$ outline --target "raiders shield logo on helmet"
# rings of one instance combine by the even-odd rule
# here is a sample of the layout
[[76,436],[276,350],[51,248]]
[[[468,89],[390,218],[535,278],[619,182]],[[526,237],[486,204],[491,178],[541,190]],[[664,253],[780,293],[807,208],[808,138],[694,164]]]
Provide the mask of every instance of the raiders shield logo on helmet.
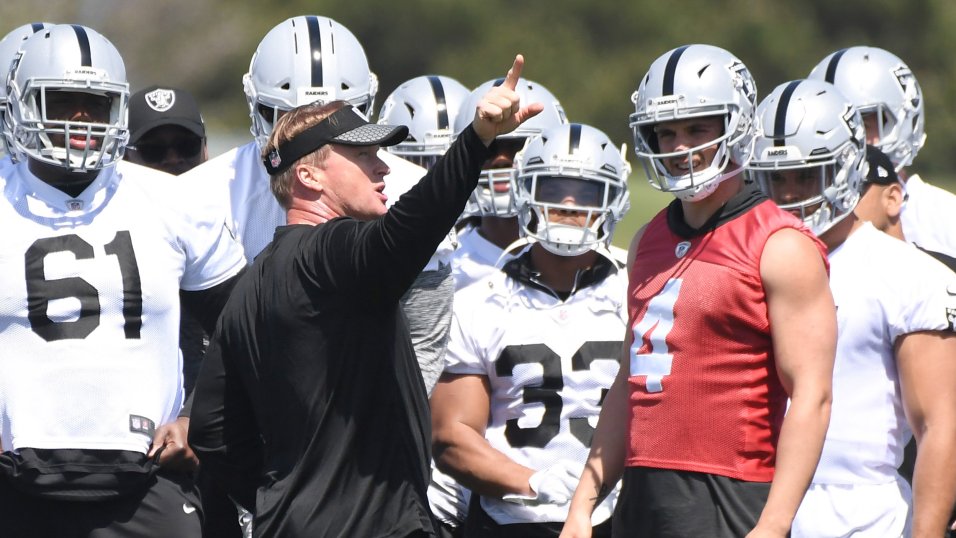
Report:
[[165,89],[157,89],[146,94],[145,99],[149,107],[158,112],[164,112],[172,108],[175,102],[175,94],[173,90]]

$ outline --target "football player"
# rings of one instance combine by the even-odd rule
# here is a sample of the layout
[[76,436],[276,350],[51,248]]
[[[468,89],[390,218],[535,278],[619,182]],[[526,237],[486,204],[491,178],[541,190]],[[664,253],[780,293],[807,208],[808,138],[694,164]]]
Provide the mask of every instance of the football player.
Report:
[[[505,250],[519,238],[517,211],[510,188],[515,168],[515,157],[530,138],[553,126],[568,123],[563,108],[553,94],[541,85],[525,79],[520,79],[517,89],[523,103],[539,102],[545,105],[545,110],[513,132],[496,140],[497,153],[486,162],[479,183],[468,204],[459,223],[458,247],[453,256],[453,268],[456,290],[462,289],[496,271],[502,263],[511,258],[512,253]],[[501,80],[489,80],[473,90],[463,106],[463,110],[470,111],[490,88],[501,83]],[[460,113],[455,124],[456,136],[468,126],[467,113]]]
[[832,297],[827,286],[825,248],[799,220],[781,210],[740,173],[751,159],[755,134],[756,87],[747,67],[726,49],[694,43],[671,50],[654,61],[632,97],[636,109],[631,118],[637,153],[653,186],[677,198],[634,235],[629,255],[628,324],[622,369],[606,397],[585,472],[575,495],[563,536],[587,536],[593,505],[624,476],[614,519],[615,534],[645,537],[785,535],[817,464],[827,423],[836,328]]
[[[833,407],[821,459],[793,525],[793,537],[840,536],[943,536],[956,493],[956,470],[951,463],[956,450],[956,389],[950,380],[956,375],[956,335],[953,330],[956,307],[956,276],[934,258],[879,230],[898,225],[903,197],[891,159],[878,150],[869,152],[869,181],[863,183],[867,167],[864,123],[858,111],[835,86],[820,80],[799,80],[781,84],[761,103],[758,112],[765,134],[758,140],[751,168],[762,187],[781,207],[799,214],[829,248],[830,284],[837,308],[839,335],[833,377]],[[919,445],[913,490],[897,472],[906,443],[914,433]],[[863,189],[875,200],[858,205]]]
[[245,265],[242,252],[223,225],[223,215],[207,206],[210,194],[164,173],[121,161],[129,135],[127,124],[128,88],[124,63],[117,49],[97,31],[78,25],[57,25],[39,31],[24,41],[11,67],[7,111],[16,152],[23,160],[4,171],[5,192],[0,207],[0,221],[9,233],[2,235],[0,274],[6,294],[0,305],[0,344],[4,349],[0,382],[0,436],[5,450],[0,457],[0,515],[6,535],[17,536],[167,536],[199,536],[201,507],[188,476],[170,472],[191,454],[186,444],[187,417],[176,419],[184,402],[178,346],[180,298],[211,331],[236,276]]
[[[434,455],[439,466],[480,497],[472,501],[464,532],[465,537],[518,537],[557,536],[567,515],[568,505],[586,456],[603,395],[616,375],[626,317],[623,300],[626,279],[621,265],[598,252],[610,243],[614,226],[622,217],[628,204],[627,179],[630,169],[622,153],[600,130],[582,124],[564,124],[547,129],[527,143],[510,184],[521,233],[532,246],[478,284],[456,292],[455,313],[446,369],[432,397]],[[605,497],[593,516],[597,536],[610,536],[609,518],[616,494]]]
[[864,46],[855,46],[831,53],[814,67],[808,78],[824,80],[835,85],[860,111],[867,133],[867,142],[877,147],[890,157],[905,187],[907,198],[901,217],[903,232],[907,241],[926,251],[956,271],[956,234],[951,233],[951,217],[956,211],[956,195],[926,182],[918,175],[909,173],[907,167],[911,166],[925,142],[925,118],[923,94],[916,78],[911,69],[897,56],[881,48]]

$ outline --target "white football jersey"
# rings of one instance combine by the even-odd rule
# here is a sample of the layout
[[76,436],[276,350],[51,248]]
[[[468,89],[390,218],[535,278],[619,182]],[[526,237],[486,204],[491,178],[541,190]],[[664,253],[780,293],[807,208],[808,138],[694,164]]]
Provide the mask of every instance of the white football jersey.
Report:
[[906,240],[925,250],[943,254],[951,258],[956,258],[956,233],[954,233],[953,217],[956,213],[956,195],[950,192],[925,182],[916,174],[908,178],[905,187],[908,197],[901,214],[901,222]]
[[907,243],[897,240],[866,223],[848,237],[844,243],[830,254],[830,284],[837,308],[838,336],[833,378],[831,417],[821,458],[812,482],[819,484],[877,484],[894,482],[903,456],[903,449],[912,435],[903,412],[893,345],[900,336],[919,331],[952,331],[956,320],[956,276],[943,265]]
[[0,299],[0,402],[0,440],[5,449],[36,448],[108,449],[147,452],[153,429],[176,418],[183,396],[179,349],[179,290],[199,291],[221,284],[245,266],[241,249],[225,229],[223,214],[205,203],[211,196],[179,178],[121,160],[116,166],[104,169],[90,186],[75,199],[32,176],[25,162],[5,170],[4,196],[0,203],[0,225],[7,231],[0,239],[0,278],[4,279]]
[[[536,470],[541,470],[561,461],[585,462],[603,398],[617,374],[627,317],[625,303],[626,277],[621,270],[597,284],[580,290],[563,302],[543,291],[518,283],[502,272],[457,293],[445,371],[454,374],[474,374],[488,377],[491,389],[489,421],[485,436],[489,443],[517,463]],[[482,508],[499,524],[565,521],[568,507],[548,504],[528,506],[482,496]],[[596,525],[609,517],[618,493],[616,488],[594,511],[592,519]]]
[[502,257],[503,249],[481,236],[476,226],[468,226],[458,234],[458,246],[452,256],[452,273],[455,280],[456,291],[461,290],[495,273],[500,272],[500,268],[506,263],[515,257],[515,254],[507,253]]

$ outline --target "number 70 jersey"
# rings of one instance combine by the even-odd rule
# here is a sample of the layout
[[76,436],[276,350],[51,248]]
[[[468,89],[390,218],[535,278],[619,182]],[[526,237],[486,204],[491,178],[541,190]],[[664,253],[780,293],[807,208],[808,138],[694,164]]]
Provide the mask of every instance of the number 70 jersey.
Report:
[[7,232],[0,237],[0,306],[0,434],[5,451],[27,447],[146,451],[154,428],[174,418],[182,402],[181,368],[178,349],[179,290],[200,291],[224,282],[244,266],[241,248],[224,229],[221,211],[200,201],[207,197],[192,186],[188,192],[178,178],[124,162],[104,170],[76,199],[42,182],[29,172],[25,163],[4,169],[4,197],[0,201],[0,225]]

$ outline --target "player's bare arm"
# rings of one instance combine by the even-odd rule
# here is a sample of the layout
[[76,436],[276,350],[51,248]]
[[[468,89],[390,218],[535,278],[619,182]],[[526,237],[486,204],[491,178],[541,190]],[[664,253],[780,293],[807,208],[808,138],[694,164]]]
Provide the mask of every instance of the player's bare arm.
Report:
[[952,508],[956,502],[956,467],[952,466],[956,458],[956,386],[953,382],[956,376],[956,334],[949,332],[927,331],[904,335],[897,339],[895,347],[905,414],[916,439],[918,448],[913,480],[913,537],[936,537],[944,535]]
[[534,471],[515,462],[489,444],[484,435],[490,411],[490,387],[486,376],[468,374],[462,375],[443,373],[431,396],[433,456],[439,469],[453,477],[464,486],[481,495],[500,497],[512,493],[533,497],[535,493],[530,489],[529,480]]
[[776,470],[767,503],[755,528],[749,536],[786,536],[795,514],[810,483],[820,456],[829,420],[831,400],[831,383],[836,344],[836,311],[830,290],[822,254],[808,237],[793,229],[784,229],[769,237],[762,254],[760,267],[766,293],[778,376],[791,399],[791,405],[782,426],[777,448]]

